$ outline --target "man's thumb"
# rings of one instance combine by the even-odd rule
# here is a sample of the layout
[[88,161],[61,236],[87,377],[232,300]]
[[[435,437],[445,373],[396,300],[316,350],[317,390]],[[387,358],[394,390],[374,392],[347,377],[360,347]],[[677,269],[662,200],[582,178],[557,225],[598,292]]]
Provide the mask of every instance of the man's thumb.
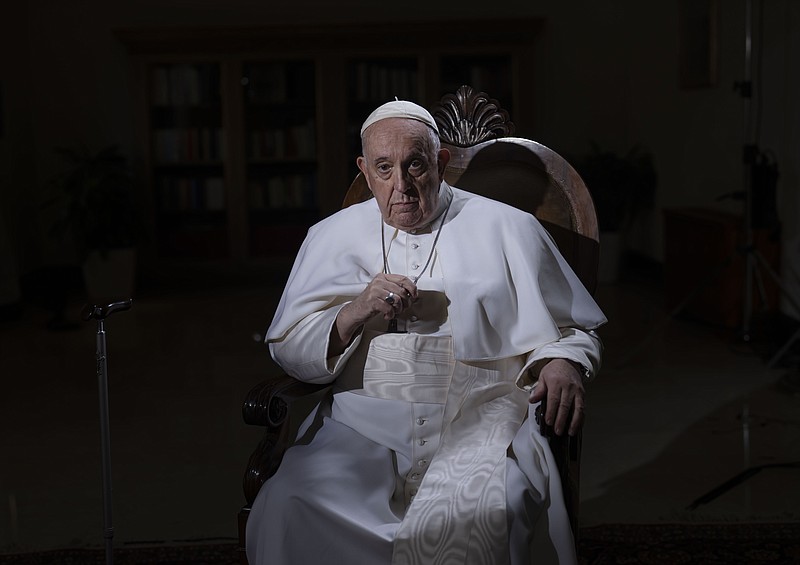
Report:
[[547,391],[546,385],[540,379],[535,386],[529,401],[532,405],[544,399],[546,395]]

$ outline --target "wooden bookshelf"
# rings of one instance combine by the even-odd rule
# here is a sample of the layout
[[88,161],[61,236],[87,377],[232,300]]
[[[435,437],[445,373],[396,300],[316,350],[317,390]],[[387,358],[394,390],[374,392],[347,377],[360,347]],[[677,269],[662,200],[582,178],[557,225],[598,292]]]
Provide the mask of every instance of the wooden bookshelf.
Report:
[[248,221],[248,255],[252,257],[293,256],[296,252],[308,227],[320,218],[317,200],[318,184],[316,98],[316,62],[310,58],[279,60],[253,60],[244,62],[242,76],[244,117]]
[[153,208],[152,212],[158,253],[160,257],[227,258],[229,248],[226,217],[225,169],[220,70],[218,65],[210,62],[156,63],[149,67],[148,90],[149,156]]
[[395,98],[418,101],[422,98],[420,71],[421,62],[419,56],[388,56],[353,57],[346,60],[347,128],[345,137],[348,148],[347,159],[349,177],[353,178],[359,173],[355,160],[361,152],[360,135],[360,128],[366,117],[379,105]]
[[395,98],[410,99],[428,107],[464,83],[486,91],[511,112],[519,134],[534,137],[530,93],[534,84],[533,51],[541,24],[539,19],[495,21],[424,22],[395,25],[348,26],[145,29],[116,30],[129,52],[140,143],[144,196],[152,226],[151,243],[142,255],[159,268],[199,261],[223,266],[252,265],[293,257],[309,226],[338,209],[349,184],[357,173],[354,160],[360,152],[359,127],[376,105]]

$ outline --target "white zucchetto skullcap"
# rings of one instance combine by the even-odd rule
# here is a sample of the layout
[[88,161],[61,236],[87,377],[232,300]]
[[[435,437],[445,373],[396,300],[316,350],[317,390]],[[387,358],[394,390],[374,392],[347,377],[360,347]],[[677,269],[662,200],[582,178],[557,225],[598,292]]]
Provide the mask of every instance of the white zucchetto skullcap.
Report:
[[365,121],[361,128],[361,135],[363,136],[365,130],[371,125],[381,120],[389,118],[403,118],[416,120],[425,124],[434,130],[438,136],[439,131],[433,116],[424,108],[412,102],[408,101],[395,100],[386,103],[374,110]]

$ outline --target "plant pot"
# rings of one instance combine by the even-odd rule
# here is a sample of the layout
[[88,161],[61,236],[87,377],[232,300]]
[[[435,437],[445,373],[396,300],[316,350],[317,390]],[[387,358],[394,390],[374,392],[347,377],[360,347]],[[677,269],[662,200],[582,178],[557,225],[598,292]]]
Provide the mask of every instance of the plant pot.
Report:
[[136,249],[130,248],[113,249],[106,252],[90,251],[83,265],[84,280],[88,299],[93,304],[107,303],[131,298],[135,287]]

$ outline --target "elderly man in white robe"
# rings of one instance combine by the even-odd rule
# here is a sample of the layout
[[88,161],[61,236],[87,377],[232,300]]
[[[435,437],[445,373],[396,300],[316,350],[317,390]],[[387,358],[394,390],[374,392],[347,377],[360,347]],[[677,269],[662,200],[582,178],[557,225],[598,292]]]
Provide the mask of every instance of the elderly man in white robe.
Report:
[[297,442],[288,449],[279,470],[263,486],[252,507],[247,528],[247,553],[250,565],[347,564],[486,564],[575,563],[575,549],[553,456],[532,415],[536,405],[547,397],[545,420],[559,433],[575,434],[583,422],[585,384],[599,370],[602,346],[594,330],[607,321],[538,221],[528,213],[447,185],[443,177],[450,153],[440,145],[436,123],[427,110],[407,101],[392,101],[373,111],[361,130],[363,154],[357,161],[375,198],[340,211],[309,229],[266,337],[273,357],[289,374],[306,382],[333,383],[332,393],[301,428]]

